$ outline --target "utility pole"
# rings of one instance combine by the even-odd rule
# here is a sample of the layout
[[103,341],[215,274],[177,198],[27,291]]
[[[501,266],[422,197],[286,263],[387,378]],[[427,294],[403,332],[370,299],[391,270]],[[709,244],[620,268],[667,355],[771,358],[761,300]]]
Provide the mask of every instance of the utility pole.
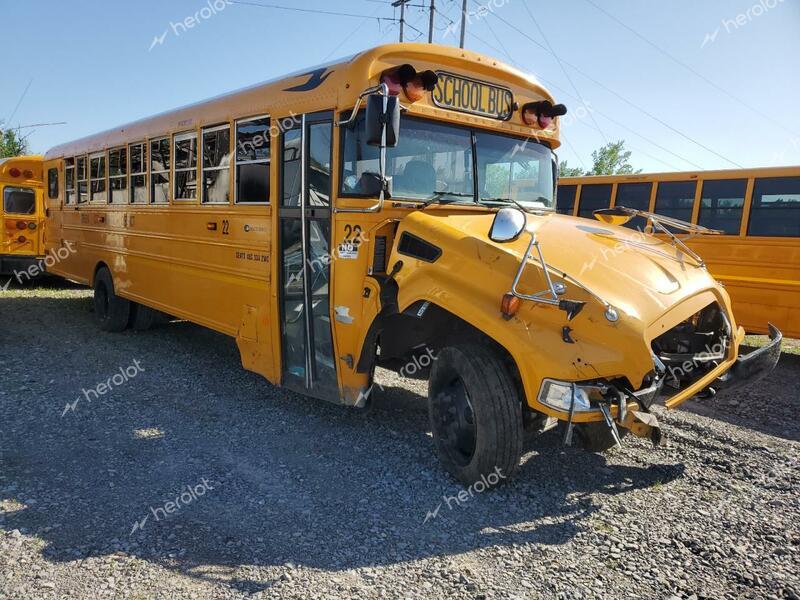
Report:
[[460,38],[460,48],[463,49],[465,45],[465,39],[467,19],[467,6],[468,0],[463,0],[462,7],[461,31]]
[[435,0],[430,0],[430,14],[429,31],[428,44],[433,42],[434,29],[435,7]]
[[411,0],[397,0],[391,4],[394,7],[400,7],[400,12],[399,41],[402,42],[404,41],[404,33],[405,17],[404,19],[405,11],[405,5]]

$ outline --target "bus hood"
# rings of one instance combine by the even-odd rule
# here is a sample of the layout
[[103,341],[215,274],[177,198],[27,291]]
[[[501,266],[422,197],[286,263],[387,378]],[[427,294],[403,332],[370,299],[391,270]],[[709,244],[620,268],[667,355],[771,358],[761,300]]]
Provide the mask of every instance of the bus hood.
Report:
[[[456,268],[469,270],[500,297],[511,289],[512,282],[533,234],[537,236],[545,260],[552,269],[569,275],[594,294],[647,327],[671,308],[686,298],[710,289],[722,289],[707,271],[679,249],[652,236],[635,230],[603,224],[598,221],[555,214],[528,215],[527,231],[514,241],[506,243],[492,242],[488,236],[495,213],[460,212],[447,214],[443,211],[414,212],[402,222],[401,229],[437,245],[442,244],[442,266],[451,264]],[[533,294],[548,288],[534,251],[519,285],[519,292]],[[568,280],[565,298],[592,302],[591,296]],[[490,273],[482,273],[479,264],[488,265]]]

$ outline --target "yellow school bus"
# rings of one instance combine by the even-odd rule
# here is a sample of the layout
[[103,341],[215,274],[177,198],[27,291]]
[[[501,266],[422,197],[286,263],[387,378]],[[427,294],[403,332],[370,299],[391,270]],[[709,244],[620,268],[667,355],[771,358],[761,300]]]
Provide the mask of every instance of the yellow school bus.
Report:
[[0,249],[0,275],[13,275],[20,283],[29,280],[42,272],[41,262],[43,258],[43,234],[44,214],[42,168],[43,156],[25,156],[0,159]]
[[[800,167],[784,167],[563,178],[558,183],[558,212],[591,218],[594,210],[611,206],[623,206],[681,219],[720,231],[722,235],[699,236],[685,242],[703,258],[713,276],[724,284],[731,297],[737,321],[750,333],[768,333],[767,322],[773,322],[786,336],[800,338]],[[628,224],[634,227],[642,224],[642,218]]]
[[[727,293],[694,258],[653,237],[643,245],[612,221],[603,227],[554,212],[558,166],[553,152],[559,145],[559,118],[567,111],[532,76],[475,52],[437,45],[399,44],[373,48],[343,61],[324,65],[55,147],[45,154],[45,171],[58,173],[58,198],[48,199],[47,242],[54,251],[68,243],[73,251],[49,270],[94,288],[95,315],[102,330],[146,329],[157,310],[209,327],[236,339],[244,367],[302,394],[355,407],[369,403],[376,365],[429,367],[429,409],[434,442],[443,466],[463,483],[507,481],[519,463],[524,431],[545,429],[563,422],[565,440],[597,451],[611,447],[628,431],[658,441],[659,426],[649,407],[662,392],[671,407],[712,387],[733,386],[768,373],[780,352],[780,333],[764,350],[740,358],[738,348],[745,332],[736,326]],[[616,243],[624,246],[614,261],[601,260],[600,252]],[[577,277],[583,263],[594,265]]]

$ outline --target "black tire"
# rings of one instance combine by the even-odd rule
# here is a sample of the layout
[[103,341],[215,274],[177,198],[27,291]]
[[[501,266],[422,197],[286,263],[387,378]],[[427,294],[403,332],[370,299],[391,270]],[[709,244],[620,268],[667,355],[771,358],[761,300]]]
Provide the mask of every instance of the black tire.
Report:
[[151,328],[158,322],[160,316],[159,312],[151,308],[135,302],[131,302],[129,325],[134,331],[145,331]]
[[112,332],[123,332],[127,327],[129,322],[131,305],[130,301],[115,295],[112,276],[108,269],[102,267],[95,276],[94,289],[94,311],[99,326],[103,331]]
[[[598,422],[584,423],[574,425],[574,436],[579,445],[585,450],[598,453],[607,451],[616,445],[616,441],[610,429],[603,420]],[[621,439],[628,433],[627,429],[618,426],[617,430]]]
[[482,345],[470,344],[446,348],[440,351],[432,366],[429,387],[429,416],[437,453],[444,468],[467,487],[482,480],[484,486],[493,487],[509,480],[517,468],[522,454],[523,443],[522,400],[506,365],[496,352]]

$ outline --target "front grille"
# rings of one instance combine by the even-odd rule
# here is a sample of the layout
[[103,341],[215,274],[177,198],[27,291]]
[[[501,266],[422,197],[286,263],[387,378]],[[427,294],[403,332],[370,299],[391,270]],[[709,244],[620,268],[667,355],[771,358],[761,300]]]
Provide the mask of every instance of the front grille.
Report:
[[717,366],[727,356],[731,339],[730,324],[718,303],[712,303],[668,331],[654,339],[651,346],[654,353],[666,367],[665,380],[666,385],[679,390],[689,386]]

